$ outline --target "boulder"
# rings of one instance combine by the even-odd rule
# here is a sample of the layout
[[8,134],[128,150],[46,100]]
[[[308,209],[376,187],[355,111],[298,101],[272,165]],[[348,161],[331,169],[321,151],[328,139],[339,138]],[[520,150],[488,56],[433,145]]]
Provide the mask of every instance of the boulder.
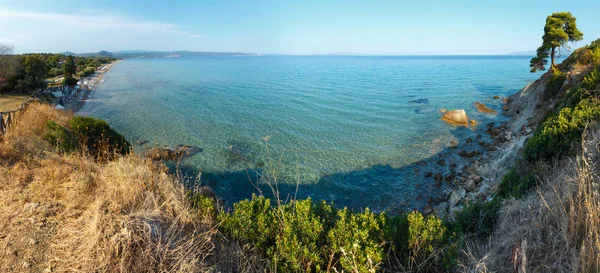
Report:
[[431,213],[433,210],[432,206],[429,204],[428,204],[423,208],[423,212],[422,210],[423,215],[427,215]]
[[466,157],[470,158],[476,156],[480,155],[480,151],[476,150],[469,152],[466,154]]
[[495,114],[498,112],[494,110],[492,109],[491,109],[484,104],[479,102],[475,102],[474,105],[479,112],[484,113]]
[[441,159],[436,163],[441,166],[445,166],[446,163],[444,159]]
[[478,184],[479,183],[484,179],[480,176],[473,174],[471,175],[469,175],[468,179],[472,180],[476,183]]
[[468,126],[469,119],[465,111],[466,110],[459,109],[461,110],[450,110],[445,113],[442,117],[441,119],[446,122],[453,125],[466,126],[464,127]]
[[469,179],[468,179],[465,184],[465,187],[466,191],[472,192],[473,191],[476,189],[476,184],[473,180]]
[[466,192],[464,189],[460,188],[457,190],[455,190],[451,193],[448,205],[451,208],[455,207],[458,203],[458,202],[464,198],[466,194]]
[[443,219],[446,218],[448,212],[448,208],[449,206],[447,202],[444,202],[434,207],[434,210],[436,214],[438,217]]

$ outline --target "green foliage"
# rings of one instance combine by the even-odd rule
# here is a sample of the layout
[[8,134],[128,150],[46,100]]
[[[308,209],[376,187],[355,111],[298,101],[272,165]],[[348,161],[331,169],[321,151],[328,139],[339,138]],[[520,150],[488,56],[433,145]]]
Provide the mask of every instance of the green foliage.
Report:
[[497,194],[502,198],[506,198],[511,196],[517,198],[521,197],[525,193],[536,185],[535,177],[531,173],[521,174],[518,173],[514,170],[510,170],[504,177],[502,181],[499,186]]
[[217,209],[215,201],[212,197],[200,194],[196,194],[191,196],[190,196],[192,208],[198,210],[199,214],[211,220],[217,218]]
[[273,257],[273,262],[283,271],[311,271],[314,267],[317,271],[321,271],[323,265],[322,260],[322,252],[324,228],[321,217],[314,213],[314,205],[310,199],[295,201],[274,211],[279,214],[278,231],[276,235],[276,247],[271,249],[271,254]]
[[[408,235],[409,263],[413,265],[420,265],[433,257],[435,259],[443,256],[440,255],[432,255],[434,251],[443,248],[445,243],[444,239],[446,234],[446,228],[443,223],[442,220],[434,216],[430,216],[426,218],[418,211],[414,211],[407,216],[408,226]],[[429,264],[436,264],[442,261],[428,261]]]
[[[77,70],[75,63],[81,66],[81,73],[77,76],[87,76],[91,73],[90,69],[95,69],[99,66],[114,61],[116,58],[102,57],[77,57],[67,56],[60,54],[37,53],[33,54],[14,55],[6,56],[0,56],[0,78],[6,79],[0,86],[0,91],[17,91],[23,93],[46,87],[45,77],[54,77],[63,75],[67,76],[63,83],[71,86],[76,85],[77,81],[73,76]],[[67,69],[71,74],[64,74]]]
[[100,119],[89,117],[76,116],[71,118],[68,123],[69,127],[78,140],[91,154],[96,155],[106,150],[104,149],[112,149],[120,154],[125,154],[129,152],[131,146],[129,142],[127,142],[124,136],[117,132],[108,125],[108,123]]
[[477,237],[482,238],[489,237],[492,233],[497,220],[497,215],[501,205],[501,198],[497,197],[488,202],[478,202],[470,203],[457,213],[454,224],[454,229],[458,232],[464,234],[471,234]]
[[[388,217],[385,213],[377,214],[366,209],[362,212],[354,212],[346,208],[338,209],[324,202],[315,203],[310,199],[293,201],[272,208],[269,198],[253,196],[252,200],[244,200],[234,204],[234,210],[230,213],[223,212],[219,216],[222,231],[232,237],[252,243],[272,261],[273,269],[283,272],[317,272],[333,270],[351,272],[374,272],[381,268],[392,257],[399,257],[407,263],[403,266],[414,266],[427,260],[428,268],[443,269],[454,264],[456,256],[447,255],[453,251],[444,252],[441,250],[456,250],[455,246],[450,247],[451,240],[444,223],[433,215],[425,218],[417,211],[405,216]],[[194,201],[201,204],[206,201]]]
[[549,160],[556,156],[559,157],[569,153],[572,143],[579,141],[584,128],[589,121],[600,119],[600,103],[597,99],[589,98],[580,101],[574,108],[568,107],[563,108],[556,114],[550,117],[542,123],[538,132],[526,143],[524,151],[525,157],[530,161],[540,159]]
[[598,89],[600,85],[600,73],[599,69],[595,69],[585,76],[582,81],[580,87],[585,89],[588,90]]
[[345,208],[338,211],[335,226],[328,232],[329,246],[329,254],[334,257],[339,256],[339,261],[342,268],[356,272],[367,272],[374,271],[384,259],[384,251],[383,244],[385,241],[385,236],[386,218],[385,214],[378,215],[366,209],[363,213],[354,213]]
[[92,67],[88,67],[86,68],[81,72],[81,76],[83,77],[87,77],[91,75],[95,72],[96,69]]
[[552,69],[553,71],[551,77],[550,77],[546,86],[546,96],[551,97],[552,97],[559,93],[560,90],[566,78],[566,74],[558,69]]
[[66,128],[58,124],[53,121],[48,121],[47,125],[47,129],[44,135],[43,134],[43,139],[47,141],[52,145],[59,150],[64,152],[68,152],[73,151],[76,147],[75,139],[70,131]]
[[124,137],[113,129],[104,121],[97,118],[76,116],[70,119],[68,123],[68,128],[63,127],[51,121],[47,125],[47,129],[43,138],[61,151],[71,151],[77,148],[84,148],[92,155],[97,155],[103,152],[110,152],[114,151],[120,154],[125,154],[129,152],[130,147],[130,143],[126,141]]
[[531,59],[530,64],[531,72],[535,72],[538,70],[545,70],[545,66],[547,63],[546,59],[550,56],[551,60],[551,66],[555,66],[554,59],[555,61],[556,50],[566,46],[568,42],[573,42],[583,40],[583,33],[578,30],[576,24],[576,18],[569,12],[556,12],[547,17],[544,29],[543,42],[541,46],[537,50],[537,56]]
[[277,228],[275,220],[275,214],[270,204],[270,200],[262,196],[258,197],[253,195],[252,200],[243,200],[234,204],[234,211],[230,214],[222,214],[221,217],[223,222],[222,227],[224,231],[234,237],[253,242],[259,249],[265,250],[274,246]]

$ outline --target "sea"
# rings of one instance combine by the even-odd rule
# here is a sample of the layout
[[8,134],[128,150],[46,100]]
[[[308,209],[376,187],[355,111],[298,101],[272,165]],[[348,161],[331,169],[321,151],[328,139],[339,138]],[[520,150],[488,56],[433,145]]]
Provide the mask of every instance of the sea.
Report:
[[[398,212],[421,208],[427,203],[447,192],[451,185],[447,182],[439,183],[427,173],[452,173],[451,163],[457,164],[456,170],[470,161],[457,155],[457,151],[487,150],[474,140],[489,141],[489,136],[484,132],[488,123],[499,124],[508,119],[501,114],[502,98],[519,91],[541,75],[529,72],[529,57],[523,56],[232,56],[218,57],[126,59],[113,67],[79,114],[102,118],[134,144],[136,153],[143,154],[148,147],[173,147],[184,145],[199,147],[202,151],[178,162],[166,163],[182,177],[188,187],[209,186],[224,203],[230,205],[240,200],[262,194],[272,198],[276,195],[283,200],[310,198],[316,201],[324,200],[337,206],[360,210],[367,208],[376,211]],[[475,128],[451,126],[440,120],[442,109],[464,109],[469,117],[479,123]],[[485,114],[475,111],[474,102],[481,102],[500,113]]]

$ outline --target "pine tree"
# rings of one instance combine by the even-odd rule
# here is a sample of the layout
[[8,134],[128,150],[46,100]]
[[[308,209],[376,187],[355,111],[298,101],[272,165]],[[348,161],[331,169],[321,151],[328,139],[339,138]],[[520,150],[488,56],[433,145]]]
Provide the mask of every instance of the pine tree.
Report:
[[567,44],[569,42],[579,41],[583,39],[583,33],[578,30],[576,24],[576,18],[569,12],[557,12],[547,17],[544,29],[543,42],[541,46],[537,50],[537,56],[531,59],[530,64],[532,74],[538,70],[545,70],[545,65],[547,65],[547,59],[550,55],[551,61],[551,67],[555,67],[555,60],[557,53],[559,53],[561,49],[568,49]]

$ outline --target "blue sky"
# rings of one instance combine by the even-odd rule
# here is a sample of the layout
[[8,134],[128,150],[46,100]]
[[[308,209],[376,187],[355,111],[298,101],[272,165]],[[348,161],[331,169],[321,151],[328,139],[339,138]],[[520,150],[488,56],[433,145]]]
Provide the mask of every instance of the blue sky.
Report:
[[52,1],[0,0],[0,42],[14,45],[18,53],[31,52],[90,52],[102,50],[178,50],[250,52],[272,54],[325,54],[330,53],[389,54],[402,55],[429,54],[455,55],[460,54],[505,54],[510,52],[536,49],[540,43],[546,16],[555,11],[571,11],[576,18],[579,29],[584,33],[584,41],[573,46],[580,46],[600,37],[600,1],[528,1],[516,0],[494,1],[376,1],[318,1],[314,0],[302,1],[152,1],[82,1],[60,0]]

